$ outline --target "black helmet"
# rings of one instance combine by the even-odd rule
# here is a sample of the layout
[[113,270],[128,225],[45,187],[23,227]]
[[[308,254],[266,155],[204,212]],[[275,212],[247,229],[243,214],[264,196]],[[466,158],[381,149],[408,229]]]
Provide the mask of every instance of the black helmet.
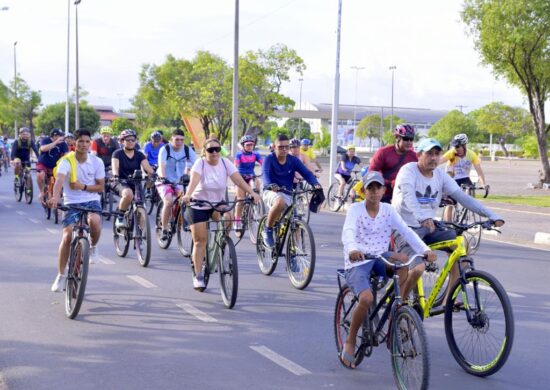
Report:
[[62,130],[58,128],[54,128],[50,133],[50,137],[58,136],[62,136],[63,135],[63,131]]

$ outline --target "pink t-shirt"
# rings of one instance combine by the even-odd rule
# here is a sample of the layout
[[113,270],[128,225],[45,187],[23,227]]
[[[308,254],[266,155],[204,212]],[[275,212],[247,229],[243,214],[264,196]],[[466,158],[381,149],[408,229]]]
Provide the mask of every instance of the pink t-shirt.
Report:
[[[211,201],[212,203],[219,202],[225,199],[225,191],[227,187],[227,178],[237,171],[237,168],[227,158],[221,158],[216,166],[211,165],[204,159],[197,159],[190,170],[197,173],[201,176],[200,182],[195,189],[191,197],[194,199]],[[209,209],[209,207],[201,207],[193,206],[194,208]]]

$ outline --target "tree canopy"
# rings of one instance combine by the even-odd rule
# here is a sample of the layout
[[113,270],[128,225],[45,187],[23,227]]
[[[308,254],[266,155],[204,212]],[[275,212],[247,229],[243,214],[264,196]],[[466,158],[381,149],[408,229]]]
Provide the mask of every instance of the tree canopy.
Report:
[[471,142],[483,141],[483,139],[480,135],[477,125],[473,117],[466,115],[458,110],[452,110],[434,124],[430,129],[428,133],[429,137],[437,139],[442,145],[448,144],[456,134],[462,133],[466,134]]
[[[46,106],[39,115],[36,120],[38,130],[43,133],[48,134],[54,128],[65,129],[65,102],[61,102]],[[80,127],[88,129],[94,132],[98,130],[100,122],[99,114],[96,112],[94,108],[84,102],[79,104]],[[74,132],[75,122],[75,104],[71,102],[69,106],[69,129]]]

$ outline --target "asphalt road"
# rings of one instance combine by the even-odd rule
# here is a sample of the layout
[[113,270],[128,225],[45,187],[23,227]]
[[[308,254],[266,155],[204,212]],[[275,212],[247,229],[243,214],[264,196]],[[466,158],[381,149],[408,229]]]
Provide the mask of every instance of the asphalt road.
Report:
[[[27,205],[15,202],[11,193],[11,175],[0,179],[0,234],[2,245],[0,253],[0,389],[212,389],[227,388],[292,389],[296,388],[391,389],[395,388],[388,349],[380,347],[354,371],[347,370],[338,362],[333,333],[333,315],[337,289],[335,269],[343,265],[340,236],[344,215],[327,212],[312,216],[311,224],[316,238],[317,264],[312,283],[304,292],[292,288],[281,264],[271,277],[261,275],[256,264],[255,251],[249,241],[243,240],[238,246],[240,287],[237,303],[233,310],[224,309],[219,292],[219,281],[215,276],[205,293],[197,293],[192,288],[188,260],[182,258],[173,244],[167,251],[155,246],[150,266],[142,269],[131,249],[127,258],[116,257],[111,239],[109,223],[105,223],[99,247],[102,261],[91,266],[86,297],[79,315],[74,321],[64,317],[64,295],[49,290],[56,273],[55,265],[56,251],[60,237],[60,227],[45,219],[38,204]],[[544,357],[550,346],[550,252],[483,240],[476,258],[476,266],[495,275],[507,289],[514,309],[516,334],[511,356],[502,370],[490,378],[477,378],[463,372],[451,356],[445,340],[442,316],[425,320],[430,343],[432,389],[535,389],[546,388],[548,364]]]

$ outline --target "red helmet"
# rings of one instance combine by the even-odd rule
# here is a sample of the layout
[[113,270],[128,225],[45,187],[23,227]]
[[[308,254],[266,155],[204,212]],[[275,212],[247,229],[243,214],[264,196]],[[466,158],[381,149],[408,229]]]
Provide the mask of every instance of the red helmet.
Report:
[[393,134],[396,135],[394,136],[414,138],[415,134],[415,130],[413,126],[409,124],[400,124],[395,127]]

